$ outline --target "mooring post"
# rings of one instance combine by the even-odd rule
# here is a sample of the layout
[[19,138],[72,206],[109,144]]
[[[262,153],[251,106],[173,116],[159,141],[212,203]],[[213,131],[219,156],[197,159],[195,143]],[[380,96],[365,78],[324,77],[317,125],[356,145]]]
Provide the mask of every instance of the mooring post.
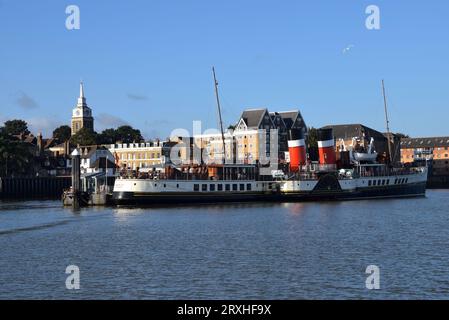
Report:
[[72,182],[73,200],[72,207],[75,208],[79,208],[80,203],[81,189],[80,168],[80,154],[79,152],[76,148],[72,153],[71,155],[72,159]]

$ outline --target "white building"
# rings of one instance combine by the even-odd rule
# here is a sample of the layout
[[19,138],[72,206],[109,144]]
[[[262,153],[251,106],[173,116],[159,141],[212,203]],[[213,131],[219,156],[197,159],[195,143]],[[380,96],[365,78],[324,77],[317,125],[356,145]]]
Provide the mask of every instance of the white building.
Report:
[[[107,176],[111,177],[115,175],[116,164],[115,163],[115,159],[113,155],[107,148],[99,146],[88,146],[79,148],[80,156],[80,164],[81,174],[88,176],[92,174],[101,173],[107,172]],[[71,167],[71,159],[68,159],[68,167],[72,168]]]

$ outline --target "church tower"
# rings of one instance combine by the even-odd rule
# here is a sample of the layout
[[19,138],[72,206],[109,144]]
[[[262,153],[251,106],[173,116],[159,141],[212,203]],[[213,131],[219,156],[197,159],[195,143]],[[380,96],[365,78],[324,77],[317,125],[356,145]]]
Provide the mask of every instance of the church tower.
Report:
[[80,84],[80,95],[77,102],[77,106],[73,110],[72,114],[71,129],[72,135],[76,134],[81,128],[87,128],[92,131],[94,130],[94,121],[92,115],[92,110],[87,106],[86,99],[84,95],[83,81]]

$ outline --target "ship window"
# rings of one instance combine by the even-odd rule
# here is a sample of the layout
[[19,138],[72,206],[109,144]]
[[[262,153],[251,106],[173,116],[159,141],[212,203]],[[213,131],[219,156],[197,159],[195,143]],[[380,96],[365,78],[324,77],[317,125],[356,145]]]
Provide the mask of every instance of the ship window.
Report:
[[217,190],[220,191],[224,190],[223,189],[223,185],[222,184],[218,184],[217,186]]
[[176,187],[179,188],[179,184],[177,184]]
[[247,190],[250,191],[251,191],[251,184],[247,184]]
[[215,184],[210,184],[209,187],[210,191],[215,191]]
[[199,191],[199,184],[194,184],[194,191]]
[[395,179],[394,184],[397,184],[397,180],[399,179]]
[[230,184],[226,184],[225,186],[225,190],[228,191],[230,191]]
[[381,180],[378,180],[378,186],[382,185],[381,184]]
[[388,185],[390,184],[390,180],[388,179],[386,182],[387,186]]
[[240,184],[239,189],[241,190],[239,191],[244,191],[245,189],[245,188],[244,184]]
[[382,180],[382,184],[384,187],[385,183],[385,180]]
[[372,181],[370,179],[368,182],[368,186],[371,186],[372,185]]
[[407,177],[405,183],[408,183],[408,179]]
[[202,184],[202,191],[207,191],[207,184]]
[[373,186],[376,186],[376,180],[373,180]]
[[235,191],[239,190],[238,189],[238,185],[237,184],[233,184],[232,186],[232,190]]

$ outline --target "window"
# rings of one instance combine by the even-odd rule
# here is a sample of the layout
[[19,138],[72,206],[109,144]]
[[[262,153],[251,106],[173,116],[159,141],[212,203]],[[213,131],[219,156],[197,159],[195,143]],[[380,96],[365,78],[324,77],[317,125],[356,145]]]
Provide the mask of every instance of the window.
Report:
[[238,185],[237,184],[233,184],[232,186],[232,190],[235,191],[239,190],[238,189]]
[[166,184],[162,185],[165,187],[163,188],[166,188]]
[[225,190],[228,191],[230,191],[230,184],[226,184],[225,186]]
[[199,184],[194,184],[194,191],[199,191]]
[[405,183],[408,183],[408,178],[406,178]]
[[376,180],[373,180],[373,186],[376,186]]
[[207,184],[202,184],[202,191],[207,191]]
[[209,187],[210,192],[211,191],[215,191],[215,184],[210,184]]
[[240,184],[239,187],[240,191],[244,191],[245,189],[244,184]]
[[372,181],[370,179],[368,182],[368,186],[371,186],[372,185]]
[[179,184],[177,184],[176,187],[179,188]]
[[394,184],[397,184],[398,183],[398,179],[396,178],[394,182]]
[[382,185],[381,184],[381,180],[378,180],[378,186]]
[[386,181],[384,180],[382,180],[382,185],[384,186]]
[[251,189],[251,184],[247,184],[247,190],[250,191],[251,191],[252,187]]
[[390,184],[390,180],[388,180],[390,179],[386,180],[386,185],[389,185]]
[[217,190],[219,191],[223,191],[223,185],[222,184],[218,184],[217,186]]

